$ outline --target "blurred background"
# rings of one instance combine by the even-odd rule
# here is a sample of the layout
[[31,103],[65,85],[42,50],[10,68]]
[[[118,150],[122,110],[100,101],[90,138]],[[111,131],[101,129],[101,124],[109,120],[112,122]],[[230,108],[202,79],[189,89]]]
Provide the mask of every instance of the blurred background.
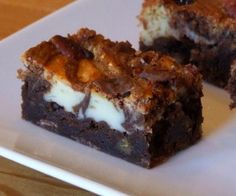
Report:
[[37,20],[43,17],[64,6],[74,1],[75,0],[0,0],[0,39],[2,39],[7,36],[11,34]]

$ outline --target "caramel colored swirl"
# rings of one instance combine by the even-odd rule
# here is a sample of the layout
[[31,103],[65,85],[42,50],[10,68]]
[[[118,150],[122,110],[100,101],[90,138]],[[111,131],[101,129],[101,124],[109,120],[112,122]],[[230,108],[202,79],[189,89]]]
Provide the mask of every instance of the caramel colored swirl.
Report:
[[39,73],[47,72],[47,77],[56,76],[65,81],[70,83],[73,89],[84,92],[91,91],[99,92],[109,99],[116,100],[121,107],[125,102],[143,114],[150,110],[157,104],[171,104],[178,96],[177,89],[184,89],[185,86],[199,83],[201,79],[200,74],[193,78],[189,69],[195,70],[193,66],[182,68],[171,58],[151,51],[147,52],[139,52],[134,50],[129,42],[113,42],[92,30],[86,29],[82,29],[77,33],[69,37],[55,36],[47,42],[43,42],[37,46],[27,51],[24,55],[24,59],[26,59],[26,63],[32,72]]

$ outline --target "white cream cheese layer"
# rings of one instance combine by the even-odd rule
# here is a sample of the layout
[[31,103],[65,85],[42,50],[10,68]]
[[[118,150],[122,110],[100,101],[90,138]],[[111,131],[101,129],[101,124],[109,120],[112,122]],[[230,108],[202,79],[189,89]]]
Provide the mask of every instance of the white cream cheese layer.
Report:
[[[171,15],[168,9],[167,9],[162,5],[156,5],[158,6],[146,8],[145,13],[142,17],[143,17],[144,21],[146,21],[145,25],[146,25],[146,29],[144,26],[141,26],[141,34],[140,38],[143,43],[147,46],[148,46],[152,45],[154,40],[160,37],[173,37],[178,40],[180,40],[180,34],[177,30],[172,28],[170,24]],[[213,40],[209,40],[202,36],[192,31],[187,26],[183,29],[181,29],[182,33],[183,34],[184,34],[190,39],[197,43],[214,44]]]
[[145,26],[141,26],[141,40],[144,44],[148,46],[152,44],[155,39],[159,37],[167,37],[172,36],[177,39],[179,38],[179,34],[175,30],[170,27],[170,14],[168,10],[162,5],[159,5],[155,7],[146,8],[145,13],[143,16],[144,21],[146,21],[146,28],[143,27]]
[[44,97],[45,101],[50,102],[54,102],[58,104],[59,105],[64,107],[65,111],[70,112],[74,112],[73,107],[79,104],[84,99],[85,95],[85,94],[74,90],[68,85],[67,85],[59,80],[60,79],[53,79],[51,82],[51,86],[52,84],[50,91],[45,94]]
[[101,121],[105,121],[111,128],[116,129],[121,131],[125,131],[122,125],[123,122],[124,124],[125,118],[123,111],[119,108],[114,106],[114,104],[110,101],[104,97],[96,93],[91,93],[91,96],[89,104],[87,109],[85,113],[85,116],[96,120],[97,122]]
[[[92,91],[90,98],[88,106],[84,113],[81,111],[78,112],[78,118],[81,119],[87,118],[91,118],[97,122],[105,121],[111,128],[122,132],[126,131],[122,125],[125,121],[125,116],[123,110],[116,106],[110,101],[106,98],[99,94]],[[65,111],[74,113],[74,107],[80,104],[85,98],[85,94],[81,92],[76,91],[70,87],[70,85],[62,81],[54,76],[50,81],[51,85],[51,90],[44,95],[45,101],[50,102],[55,102],[60,106],[64,107]]]

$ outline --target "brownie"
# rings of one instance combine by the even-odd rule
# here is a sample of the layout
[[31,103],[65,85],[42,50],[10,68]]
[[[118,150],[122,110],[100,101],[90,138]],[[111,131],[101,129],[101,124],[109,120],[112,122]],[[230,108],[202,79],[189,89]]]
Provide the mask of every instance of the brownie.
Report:
[[210,83],[222,88],[228,87],[228,89],[233,101],[231,107],[236,106],[236,95],[233,89],[232,84],[235,77],[231,70],[233,66],[233,63],[236,58],[236,1],[232,0],[155,0],[144,0],[143,8],[139,17],[141,22],[140,48],[144,51],[152,49],[173,56],[180,64],[187,64],[191,63],[196,65],[202,74],[204,79]]
[[173,154],[195,143],[201,138],[202,110],[201,100],[202,94],[202,79],[196,67],[190,64],[183,67],[170,57],[152,51],[140,52],[132,48],[129,42],[113,42],[92,30],[84,28],[74,34],[64,37],[57,35],[26,51],[22,56],[22,60],[26,68],[18,70],[18,77],[23,81],[22,92],[22,118],[48,130],[102,151],[144,167],[149,168],[161,162]]

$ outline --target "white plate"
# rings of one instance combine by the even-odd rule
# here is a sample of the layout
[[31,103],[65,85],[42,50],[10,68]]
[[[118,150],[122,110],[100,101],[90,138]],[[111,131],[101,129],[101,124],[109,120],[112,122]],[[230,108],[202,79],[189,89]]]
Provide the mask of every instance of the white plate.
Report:
[[122,194],[143,195],[236,195],[236,111],[230,111],[228,107],[229,101],[228,95],[224,91],[208,85],[204,87],[205,94],[203,101],[205,122],[203,126],[204,134],[202,141],[190,148],[179,153],[167,162],[150,170],[139,167],[117,158],[105,154],[44,130],[21,119],[20,108],[21,99],[20,94],[21,82],[16,79],[16,70],[23,65],[19,61],[20,54],[28,48],[56,34],[63,34],[75,32],[81,27],[90,27],[114,40],[129,40],[137,49],[138,45],[138,30],[136,17],[140,11],[141,0],[119,0],[114,1],[108,0],[91,1],[80,0],[72,4],[9,37],[0,43],[0,63],[1,67],[0,76],[0,155],[70,183],[99,194],[108,195]]

